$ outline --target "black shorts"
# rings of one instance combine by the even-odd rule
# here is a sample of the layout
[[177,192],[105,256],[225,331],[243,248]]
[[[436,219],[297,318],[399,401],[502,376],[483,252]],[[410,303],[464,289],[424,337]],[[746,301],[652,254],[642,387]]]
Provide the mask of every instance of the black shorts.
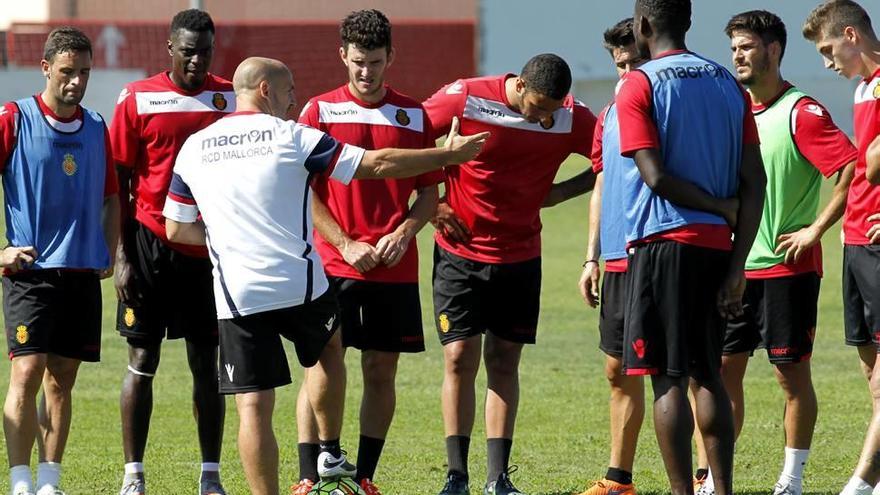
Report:
[[271,389],[291,383],[290,369],[280,336],[293,342],[299,362],[304,367],[312,367],[317,363],[326,344],[338,328],[338,305],[331,289],[316,299],[301,305],[227,319],[219,320],[220,334],[219,352],[220,356],[220,393],[225,394],[245,393]]
[[136,221],[127,223],[124,234],[127,245],[133,247],[136,258],[131,260],[134,270],[135,283],[142,296],[141,306],[132,307],[119,302],[117,306],[117,331],[130,341],[159,342],[164,338],[175,339],[183,337],[188,341],[205,345],[218,345],[217,316],[213,292],[212,266],[209,259],[189,256],[176,251],[168,246],[144,225]]
[[626,293],[626,309],[624,327],[624,370],[628,375],[661,374],[676,377],[687,376],[695,372],[703,374],[719,372],[721,361],[721,343],[726,325],[717,308],[716,299],[728,267],[730,252],[668,241],[659,241],[637,246],[631,250]]
[[812,353],[817,321],[817,306],[821,279],[816,272],[778,278],[748,280],[743,300],[743,314],[728,321],[723,346],[723,355],[751,352],[760,347],[767,350],[769,361],[773,364],[797,363],[809,359]]
[[600,299],[599,325],[600,337],[599,348],[607,355],[619,358],[623,357],[623,342],[626,286],[627,272],[606,272],[602,284]]
[[443,345],[488,331],[508,341],[527,344],[535,343],[539,311],[541,278],[541,257],[514,263],[492,264],[469,260],[453,254],[435,245],[433,275],[433,294],[435,315],[439,338]]
[[854,346],[861,346],[873,343],[877,346],[880,353],[880,245],[844,245],[842,282],[843,290],[845,337],[846,344]]
[[99,278],[96,272],[50,269],[27,271],[5,276],[2,281],[4,318],[10,358],[32,354],[49,353],[68,358],[95,363],[100,360],[102,309],[102,298]]
[[328,277],[338,301],[343,346],[365,350],[373,350],[387,352],[420,352],[425,350],[418,283],[386,283],[336,277]]

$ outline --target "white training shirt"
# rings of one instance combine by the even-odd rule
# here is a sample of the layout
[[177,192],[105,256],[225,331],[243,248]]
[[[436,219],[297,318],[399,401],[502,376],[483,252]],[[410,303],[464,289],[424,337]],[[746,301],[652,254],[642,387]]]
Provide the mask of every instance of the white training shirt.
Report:
[[209,252],[213,265],[214,289],[218,318],[225,319],[299,305],[315,299],[327,290],[328,284],[321,262],[312,244],[311,193],[309,183],[312,175],[325,174],[345,184],[350,182],[365,153],[364,149],[344,144],[313,128],[260,113],[238,112],[223,118],[188,138],[178,155],[170,188],[163,213],[166,218],[183,223],[195,223],[200,213],[206,227]]

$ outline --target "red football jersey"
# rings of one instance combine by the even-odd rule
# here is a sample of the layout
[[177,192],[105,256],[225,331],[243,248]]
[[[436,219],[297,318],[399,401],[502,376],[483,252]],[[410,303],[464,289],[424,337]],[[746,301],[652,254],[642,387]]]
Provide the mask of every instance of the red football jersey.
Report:
[[461,123],[460,134],[468,135],[490,130],[491,136],[476,160],[446,168],[446,201],[472,232],[469,242],[460,243],[437,232],[435,239],[440,246],[458,256],[486,263],[511,263],[538,257],[541,252],[541,233],[540,208],[549,191],[561,163],[573,152],[589,157],[596,118],[588,108],[569,95],[564,100],[563,106],[554,113],[551,125],[545,128],[541,123],[531,123],[510,107],[505,90],[505,80],[516,75],[508,74],[459,80],[442,88],[423,104],[438,136],[448,132],[453,117],[458,117]]
[[181,147],[190,135],[208,126],[224,115],[235,110],[235,96],[230,82],[209,73],[201,90],[189,92],[183,90],[172,82],[167,71],[129,84],[120,92],[110,129],[114,160],[120,165],[133,168],[133,175],[131,193],[134,200],[135,218],[146,226],[158,237],[177,251],[193,256],[207,257],[206,247],[179,244],[168,241],[165,231],[165,220],[162,213],[170,183],[175,159]]
[[[341,142],[372,150],[391,147],[420,149],[434,146],[430,123],[420,103],[387,87],[384,99],[374,105],[357,99],[346,85],[313,98],[305,106],[299,118],[299,122],[321,130]],[[410,198],[414,190],[443,182],[443,173],[439,171],[412,178],[376,180],[354,180],[347,186],[324,175],[315,178],[312,187],[316,195],[328,208],[331,215],[346,234],[354,240],[375,245],[379,239],[397,228],[408,215]],[[314,231],[315,244],[327,274],[332,276],[379,282],[418,282],[418,256],[416,243],[414,238],[400,262],[392,268],[380,265],[365,273],[360,273],[345,261],[339,251]]]
[[858,158],[854,177],[849,190],[843,226],[846,245],[865,245],[870,243],[866,235],[871,225],[867,220],[870,215],[880,212],[880,188],[869,183],[866,176],[866,149],[880,133],[880,69],[868,79],[861,82],[855,91],[854,104],[854,125],[855,137],[858,150]]

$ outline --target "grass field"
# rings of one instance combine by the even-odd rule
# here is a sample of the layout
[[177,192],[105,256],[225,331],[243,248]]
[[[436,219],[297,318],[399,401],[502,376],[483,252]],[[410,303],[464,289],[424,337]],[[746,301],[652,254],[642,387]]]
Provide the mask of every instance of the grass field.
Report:
[[[512,459],[520,468],[513,478],[519,488],[531,494],[557,495],[582,490],[588,481],[604,474],[608,455],[608,389],[603,373],[603,354],[598,350],[597,311],[584,306],[576,289],[586,238],[587,198],[578,199],[544,212],[543,281],[542,306],[538,344],[525,350],[521,368],[522,395]],[[871,410],[867,385],[859,370],[855,350],[843,344],[840,286],[841,251],[835,226],[824,239],[826,275],[820,301],[819,327],[813,361],[820,412],[804,486],[808,493],[837,493],[849,477],[856,462]],[[375,479],[385,494],[430,494],[438,492],[445,475],[445,455],[439,393],[442,377],[442,353],[434,332],[430,291],[430,226],[420,237],[423,314],[428,349],[425,353],[402,357],[399,370],[397,414]],[[123,463],[118,403],[119,389],[127,364],[125,341],[114,332],[115,298],[111,284],[106,282],[102,363],[82,367],[75,395],[73,427],[64,462],[64,488],[71,494],[110,494],[119,490]],[[150,493],[158,495],[196,493],[199,453],[191,411],[189,377],[182,342],[167,343],[155,385],[155,404],[145,466]],[[770,493],[783,461],[782,398],[764,353],[759,353],[746,376],[746,423],[737,448],[735,486],[739,493]],[[274,427],[281,447],[281,484],[292,484],[297,473],[294,407],[300,372],[295,372],[295,385],[278,390]],[[640,493],[667,493],[665,472],[656,446],[649,412],[642,431],[634,474]],[[229,494],[248,494],[236,447],[238,421],[233,401],[229,398],[222,475]],[[348,355],[350,369],[343,446],[356,454],[361,383],[357,351]],[[485,474],[485,447],[482,414],[478,413],[471,451],[472,493],[479,493]],[[582,169],[585,162],[572,158],[560,174],[565,176]],[[0,468],[0,491],[8,490],[8,471]],[[6,387],[9,365],[0,367],[0,381]],[[478,390],[485,390],[485,375],[480,375]]]

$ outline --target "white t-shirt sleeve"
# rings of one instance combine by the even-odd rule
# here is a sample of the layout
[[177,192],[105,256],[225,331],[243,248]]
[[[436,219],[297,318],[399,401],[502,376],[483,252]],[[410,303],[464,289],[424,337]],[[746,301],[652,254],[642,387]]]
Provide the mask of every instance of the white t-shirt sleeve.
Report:
[[167,218],[180,223],[194,223],[198,220],[199,210],[189,187],[177,173],[174,173],[163,210],[163,215]]
[[299,125],[299,140],[303,145],[303,151],[308,153],[303,164],[310,173],[329,174],[329,177],[342,183],[347,184],[351,181],[364,156],[365,150],[359,147],[342,143],[325,133],[307,126]]

